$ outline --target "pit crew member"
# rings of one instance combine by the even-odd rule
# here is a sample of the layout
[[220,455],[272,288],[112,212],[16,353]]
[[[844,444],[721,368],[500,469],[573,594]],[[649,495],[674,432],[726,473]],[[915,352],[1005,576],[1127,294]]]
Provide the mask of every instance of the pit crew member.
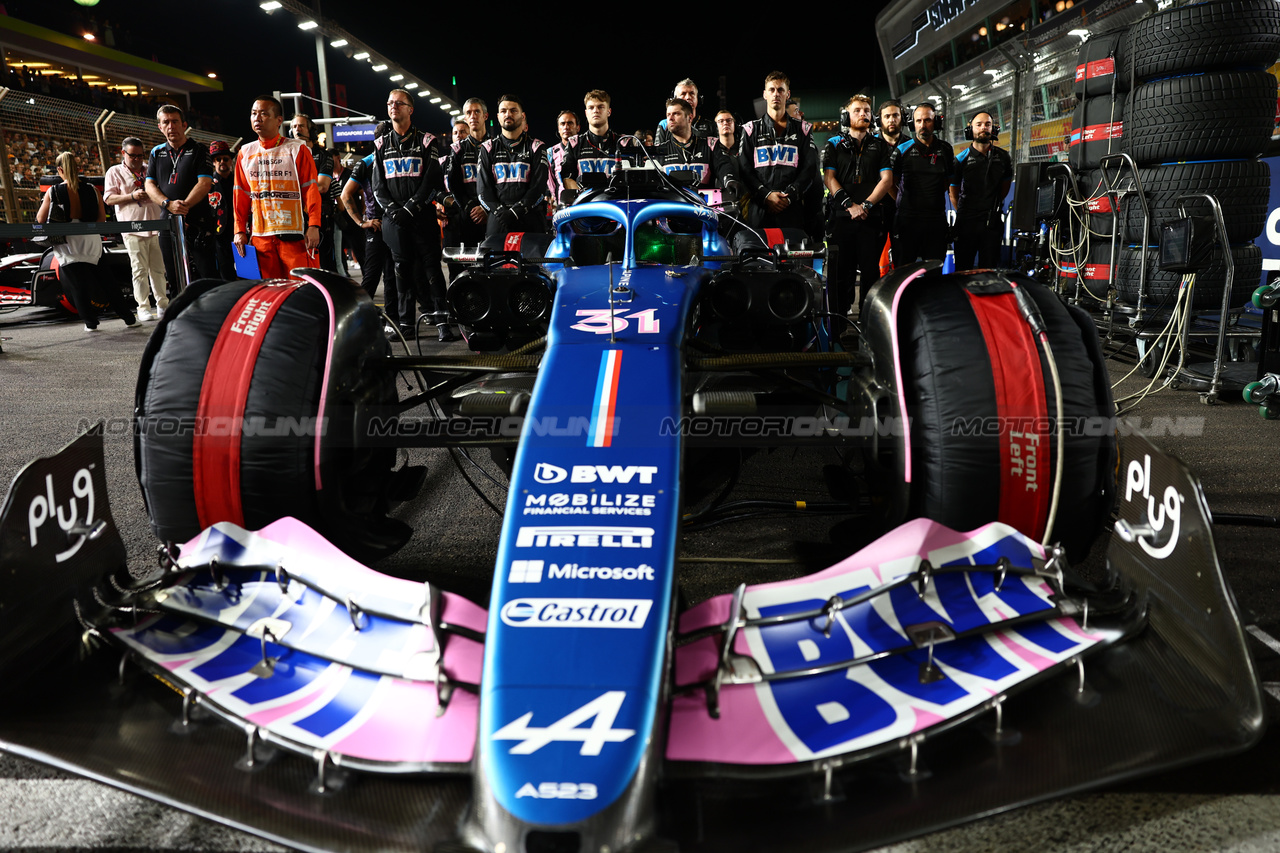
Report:
[[485,241],[502,240],[508,232],[517,231],[542,233],[546,230],[545,197],[547,182],[547,164],[542,141],[532,137],[525,129],[522,101],[518,96],[509,94],[500,98],[498,108],[500,133],[482,144],[477,179],[480,202],[489,215]]
[[436,327],[438,340],[445,343],[456,339],[449,324],[444,277],[441,267],[441,236],[434,203],[444,198],[446,192],[435,135],[413,128],[414,97],[407,89],[398,88],[389,91],[387,107],[392,126],[387,134],[375,139],[372,172],[372,190],[383,213],[383,236],[392,253],[398,288],[398,324],[406,339],[416,337],[414,303]]
[[[382,236],[382,211],[372,193],[372,170],[374,157],[371,153],[356,163],[343,189],[343,199],[350,217],[359,224],[365,235],[365,249],[361,285],[371,298],[375,295],[380,278],[384,281],[384,308],[389,324],[384,331],[395,334],[399,323],[399,300],[393,260]],[[383,136],[390,130],[390,122],[379,122],[375,130],[375,138]]]
[[469,137],[453,141],[446,159],[446,185],[458,204],[459,214],[451,218],[451,224],[446,230],[446,245],[477,245],[484,239],[488,214],[480,203],[476,178],[481,147],[487,138],[488,109],[486,103],[478,98],[470,98],[463,104],[463,114],[470,133]]
[[838,248],[835,314],[844,317],[852,304],[856,272],[860,284],[859,309],[864,302],[871,285],[879,278],[879,262],[887,230],[881,203],[893,188],[892,147],[882,139],[870,134],[872,107],[869,96],[855,93],[842,110],[842,133],[828,140],[821,155],[825,185],[830,195],[827,221],[829,238]]
[[916,138],[898,145],[898,159],[894,166],[898,205],[892,241],[894,261],[897,266],[913,262],[918,258],[940,260],[945,257],[949,240],[945,210],[947,193],[954,170],[955,159],[952,147],[935,137],[936,110],[928,103],[917,106],[913,112],[913,121]]
[[998,131],[989,112],[981,111],[972,116],[966,136],[972,139],[971,145],[957,155],[954,175],[949,190],[951,202],[956,211],[955,239],[954,248],[957,269],[993,268],[999,265],[1001,240],[1003,235],[1003,203],[1013,180],[1013,165],[1009,152],[994,145]]
[[[744,183],[751,198],[749,221],[753,228],[804,228],[805,224],[802,208],[802,195],[812,187],[818,171],[810,124],[788,116],[786,105],[790,90],[788,76],[775,70],[766,77],[764,92],[766,115],[743,124],[738,163],[738,177]],[[735,234],[735,244],[740,250],[744,245],[760,242],[760,238],[748,229]]]
[[736,136],[736,121],[732,113],[728,109],[718,111],[715,117],[715,123],[718,131],[717,136],[722,147],[730,157],[737,158],[740,146],[739,140]]
[[722,186],[722,181],[733,174],[728,159],[717,138],[698,136],[692,128],[692,110],[684,99],[672,98],[667,101],[667,117],[665,121],[668,131],[667,140],[657,145],[654,154],[657,165],[666,172],[686,170],[695,172],[698,176],[697,186],[705,188]]
[[903,107],[900,101],[892,98],[882,103],[878,112],[877,135],[896,148],[896,147],[909,139],[903,127]]
[[[883,102],[879,108],[876,134],[890,145],[892,158],[895,165],[897,161],[897,147],[910,139],[903,127],[904,106],[897,99],[890,99]],[[892,232],[895,223],[897,210],[896,187],[882,201],[882,220],[886,231]],[[886,248],[890,244],[886,236]]]
[[323,269],[336,272],[336,263],[333,232],[333,205],[329,198],[329,191],[335,171],[334,153],[320,145],[316,139],[315,127],[310,116],[306,114],[296,113],[290,121],[290,132],[293,138],[302,141],[311,153],[315,162],[317,174],[317,186],[320,192],[322,205],[321,240],[317,252],[320,265]]
[[[691,119],[690,124],[693,136],[710,137],[716,137],[718,133],[713,123],[697,116],[697,109],[699,101],[699,94],[696,84],[688,77],[676,84],[673,90],[673,97],[686,101],[691,109]],[[661,145],[668,136],[669,132],[667,119],[662,119],[654,133],[653,146]]]
[[563,186],[560,179],[560,172],[569,144],[569,140],[576,136],[579,132],[578,118],[572,110],[562,110],[557,117],[557,129],[559,137],[559,142],[549,148],[547,153],[548,165],[548,190],[553,205],[558,208]]
[[571,202],[581,187],[579,179],[585,173],[612,174],[622,158],[635,164],[640,156],[638,144],[630,137],[620,138],[618,134],[609,129],[609,118],[611,114],[611,98],[605,90],[596,89],[587,92],[583,99],[588,129],[570,139],[561,169],[561,180],[565,190],[573,191],[561,201]]

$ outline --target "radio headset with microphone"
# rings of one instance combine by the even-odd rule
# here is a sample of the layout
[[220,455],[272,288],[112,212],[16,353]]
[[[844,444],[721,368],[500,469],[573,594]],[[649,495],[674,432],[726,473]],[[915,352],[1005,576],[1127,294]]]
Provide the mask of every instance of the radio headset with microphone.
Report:
[[[983,110],[979,110],[966,124],[964,130],[964,139],[971,141],[974,140],[974,134],[972,124],[973,119],[978,115],[985,113],[985,114],[992,115],[989,111]],[[994,123],[994,116],[992,116],[992,120],[991,143],[997,142],[1001,129],[999,126]]]

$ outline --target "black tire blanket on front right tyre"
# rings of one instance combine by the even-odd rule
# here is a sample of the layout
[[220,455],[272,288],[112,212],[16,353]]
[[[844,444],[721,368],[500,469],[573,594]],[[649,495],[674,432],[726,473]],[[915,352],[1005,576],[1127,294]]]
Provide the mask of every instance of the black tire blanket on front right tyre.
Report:
[[252,531],[289,515],[321,531],[334,544],[360,561],[374,561],[400,548],[413,533],[405,523],[386,517],[386,496],[396,458],[395,449],[364,443],[357,427],[361,413],[397,403],[394,374],[371,365],[388,354],[378,310],[362,291],[330,273],[306,270],[309,282],[200,281],[172,301],[142,355],[135,401],[135,465],[153,530],[162,542],[183,543],[216,522],[229,521]]

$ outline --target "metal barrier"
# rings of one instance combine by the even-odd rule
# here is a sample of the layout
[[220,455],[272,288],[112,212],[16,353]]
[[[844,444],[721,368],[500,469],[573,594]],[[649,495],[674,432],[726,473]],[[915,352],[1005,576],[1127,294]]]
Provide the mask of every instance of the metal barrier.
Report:
[[156,231],[169,236],[173,250],[179,280],[177,289],[184,290],[190,285],[190,272],[184,234],[184,216],[173,216],[166,219],[125,222],[87,222],[16,224],[0,224],[0,240],[11,239],[31,239],[50,236],[101,235],[123,234],[148,231]]
[[[118,160],[121,139],[136,135],[149,148],[164,141],[154,120],[146,117],[120,114],[91,106],[0,86],[0,198],[3,202],[3,218],[6,223],[33,222],[43,193],[39,185],[40,178],[54,173],[54,158],[63,151],[72,151],[83,176],[101,176]],[[239,138],[193,130],[187,132],[193,138],[205,143],[218,139],[226,141],[234,148]]]

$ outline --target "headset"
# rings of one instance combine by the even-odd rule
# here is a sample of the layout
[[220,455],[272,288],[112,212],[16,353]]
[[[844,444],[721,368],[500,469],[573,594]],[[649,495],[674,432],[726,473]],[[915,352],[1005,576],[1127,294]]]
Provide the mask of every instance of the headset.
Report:
[[980,114],[985,113],[992,117],[992,121],[991,142],[997,142],[1001,130],[1000,126],[996,125],[994,117],[988,110],[979,110],[972,115],[969,121],[965,124],[964,133],[964,139],[971,141],[974,140],[974,136],[972,124],[974,118]]
[[912,114],[908,112],[906,106],[896,99],[888,99],[875,109],[872,119],[872,126],[878,130],[882,129],[880,118],[881,112],[885,109],[892,106],[898,107],[902,115],[903,125],[913,130],[913,121],[908,117]]
[[916,130],[914,114],[916,110],[922,107],[930,108],[933,112],[935,121],[935,134],[942,128],[945,118],[942,112],[932,101],[926,100],[911,106],[903,105],[903,126],[909,130],[912,136],[916,136]]
[[[847,104],[841,107],[839,115],[839,125],[842,130],[848,130],[851,126],[851,113],[847,110]],[[872,107],[871,127],[879,129],[879,110]],[[897,101],[890,101],[886,105],[897,105]]]

